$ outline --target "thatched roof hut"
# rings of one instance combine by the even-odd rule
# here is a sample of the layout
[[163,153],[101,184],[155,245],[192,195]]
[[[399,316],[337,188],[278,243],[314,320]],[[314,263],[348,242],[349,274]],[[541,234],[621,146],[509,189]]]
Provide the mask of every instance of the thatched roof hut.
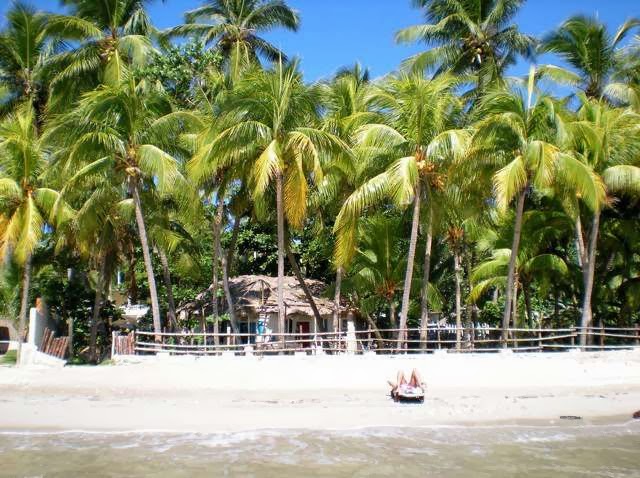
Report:
[[[255,316],[260,313],[277,314],[277,277],[262,275],[244,275],[228,279],[236,311],[241,316]],[[292,276],[284,276],[284,299],[287,315],[313,316],[313,312],[297,279]],[[326,286],[323,282],[312,279],[305,279],[305,282],[311,293],[321,316],[330,317],[333,313],[333,301],[324,297]],[[203,311],[207,315],[211,313],[211,294],[212,286],[196,296],[195,300],[182,304],[178,307],[177,312],[189,315],[200,315]],[[224,313],[226,309],[226,301],[221,301],[220,312]]]

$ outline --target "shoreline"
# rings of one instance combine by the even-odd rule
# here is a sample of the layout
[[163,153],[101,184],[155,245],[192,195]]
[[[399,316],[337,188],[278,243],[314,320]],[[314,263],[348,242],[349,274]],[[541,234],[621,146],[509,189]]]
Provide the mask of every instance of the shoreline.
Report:
[[[135,364],[87,367],[0,369],[0,432],[141,433],[229,433],[263,430],[312,430],[335,431],[386,428],[405,428],[567,426],[615,425],[633,421],[632,414],[640,408],[640,352],[597,352],[595,353],[458,355],[430,356],[217,358],[204,360],[156,358]],[[399,368],[409,372],[415,366],[428,384],[425,404],[396,404],[389,398],[387,382]],[[581,420],[561,420],[559,416],[581,416]]]

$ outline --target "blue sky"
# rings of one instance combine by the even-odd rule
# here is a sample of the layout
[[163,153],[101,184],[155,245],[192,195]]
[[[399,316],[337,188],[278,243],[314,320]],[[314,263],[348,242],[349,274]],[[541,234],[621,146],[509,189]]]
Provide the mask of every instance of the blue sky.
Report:
[[[423,46],[396,45],[393,40],[394,34],[400,28],[421,22],[420,10],[412,8],[410,0],[288,0],[289,4],[301,13],[302,25],[298,33],[278,31],[271,32],[265,36],[291,56],[300,56],[306,79],[311,81],[330,76],[339,68],[359,61],[370,70],[375,78],[397,68],[402,60],[421,50]],[[608,25],[612,32],[627,18],[640,15],[640,0],[528,0],[516,19],[522,31],[535,35],[541,35],[558,25],[569,16],[576,13],[595,14]],[[176,25],[182,21],[182,13],[201,4],[201,0],[156,0],[149,8],[154,23],[161,28]],[[60,11],[59,2],[55,0],[31,0],[32,5],[51,11]],[[527,65],[517,65],[512,74],[523,74],[528,70]],[[11,2],[0,0],[0,12],[4,13]],[[542,62],[550,61],[543,57]]]

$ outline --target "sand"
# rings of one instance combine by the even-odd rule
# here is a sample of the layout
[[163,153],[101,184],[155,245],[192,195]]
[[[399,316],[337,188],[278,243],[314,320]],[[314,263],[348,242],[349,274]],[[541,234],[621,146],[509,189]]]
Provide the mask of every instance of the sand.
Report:
[[[536,354],[440,354],[420,356],[214,357],[196,359],[191,357],[136,358],[134,362],[108,366],[51,368],[35,367],[13,368],[0,366],[0,430],[160,431],[181,432],[219,432],[282,428],[341,429],[393,426],[425,426],[562,423],[561,416],[579,416],[582,423],[629,420],[633,412],[640,409],[640,350],[592,353],[572,352]],[[394,378],[398,368],[409,372],[418,368],[428,385],[426,401],[421,405],[395,404],[389,398],[386,380]]]

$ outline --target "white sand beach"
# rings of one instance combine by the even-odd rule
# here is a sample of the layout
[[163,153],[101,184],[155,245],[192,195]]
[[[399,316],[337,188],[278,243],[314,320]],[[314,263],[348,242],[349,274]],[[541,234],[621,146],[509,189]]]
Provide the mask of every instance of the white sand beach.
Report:
[[[640,409],[640,350],[590,353],[499,354],[441,354],[421,356],[216,357],[208,358],[135,358],[136,363],[91,367],[40,368],[34,367],[16,368],[0,367],[0,430],[65,430],[110,431],[155,430],[182,432],[214,432],[282,428],[344,429],[368,427],[456,425],[465,424],[489,425],[499,423],[525,424],[533,422],[560,423],[560,416],[579,416],[586,423],[631,419],[632,412]],[[394,378],[398,368],[410,372],[412,368],[418,368],[428,385],[426,401],[421,405],[396,404],[389,398],[386,380]]]

